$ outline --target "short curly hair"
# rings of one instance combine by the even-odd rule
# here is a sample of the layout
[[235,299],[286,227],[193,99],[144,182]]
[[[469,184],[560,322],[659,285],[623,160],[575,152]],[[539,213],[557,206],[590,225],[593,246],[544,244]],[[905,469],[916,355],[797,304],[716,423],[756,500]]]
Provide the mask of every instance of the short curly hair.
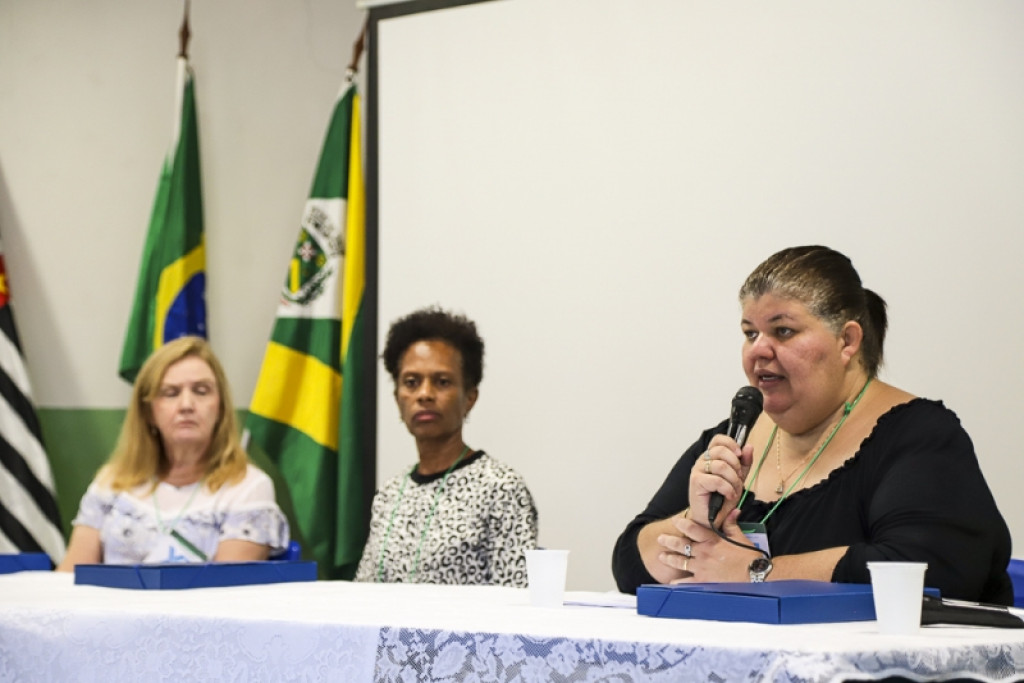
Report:
[[477,332],[475,323],[462,314],[456,314],[443,310],[437,305],[417,310],[393,322],[390,327],[381,357],[388,372],[397,384],[403,355],[415,342],[436,340],[445,342],[460,353],[463,379],[466,390],[476,388],[482,380],[483,370],[484,342]]

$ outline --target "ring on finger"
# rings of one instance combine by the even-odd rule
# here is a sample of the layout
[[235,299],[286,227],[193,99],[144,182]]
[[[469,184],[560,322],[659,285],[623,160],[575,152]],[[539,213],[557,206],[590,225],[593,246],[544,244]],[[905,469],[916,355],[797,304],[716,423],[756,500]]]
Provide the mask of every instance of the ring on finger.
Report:
[[709,449],[706,449],[702,456],[704,460],[709,461],[712,459],[710,453]]
[[711,462],[710,460],[706,460],[704,464],[704,470],[705,474],[710,474],[711,472]]
[[688,557],[684,559],[684,561],[682,569],[684,572],[688,572],[688,562],[690,558]]
[[692,555],[692,548],[691,544],[687,543],[684,547],[683,550],[683,554],[686,558],[690,558]]

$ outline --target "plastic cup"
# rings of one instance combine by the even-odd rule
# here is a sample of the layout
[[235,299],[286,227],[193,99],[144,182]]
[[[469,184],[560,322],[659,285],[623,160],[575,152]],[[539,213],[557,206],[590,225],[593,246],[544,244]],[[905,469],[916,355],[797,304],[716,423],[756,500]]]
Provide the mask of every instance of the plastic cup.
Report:
[[918,633],[920,628],[926,563],[904,562],[867,562],[871,577],[874,604],[879,632],[883,634],[912,635]]
[[542,549],[526,550],[528,585],[531,604],[538,607],[561,607],[563,603],[567,569],[568,550]]

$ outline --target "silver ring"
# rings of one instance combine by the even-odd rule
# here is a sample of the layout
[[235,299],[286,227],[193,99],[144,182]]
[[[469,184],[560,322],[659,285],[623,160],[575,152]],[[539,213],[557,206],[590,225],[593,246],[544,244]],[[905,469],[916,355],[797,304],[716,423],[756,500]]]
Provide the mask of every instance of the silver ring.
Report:
[[686,558],[690,558],[692,555],[692,548],[691,544],[687,543],[684,547],[683,550],[683,554]]
[[709,461],[713,458],[711,458],[709,449],[706,449],[702,457],[707,461]]

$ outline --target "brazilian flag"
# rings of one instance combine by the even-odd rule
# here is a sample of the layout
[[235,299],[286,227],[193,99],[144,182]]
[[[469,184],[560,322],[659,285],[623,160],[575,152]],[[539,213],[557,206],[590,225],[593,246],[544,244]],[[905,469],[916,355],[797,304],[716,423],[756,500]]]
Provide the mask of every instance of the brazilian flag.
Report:
[[321,578],[352,578],[359,560],[368,531],[368,504],[363,493],[364,472],[374,464],[367,461],[366,438],[361,429],[359,396],[372,368],[364,367],[361,345],[366,322],[363,307],[365,280],[365,197],[361,167],[360,102],[354,82],[342,88],[332,114],[294,248],[290,254],[274,324],[245,424],[250,443],[276,464],[294,505],[294,516],[305,557],[316,560]]
[[150,354],[167,342],[185,335],[206,336],[205,274],[206,268],[197,120],[192,71],[184,57],[178,57],[176,128],[171,148],[163,163],[139,272],[131,316],[126,330],[119,369],[119,376],[132,383],[140,368]]

